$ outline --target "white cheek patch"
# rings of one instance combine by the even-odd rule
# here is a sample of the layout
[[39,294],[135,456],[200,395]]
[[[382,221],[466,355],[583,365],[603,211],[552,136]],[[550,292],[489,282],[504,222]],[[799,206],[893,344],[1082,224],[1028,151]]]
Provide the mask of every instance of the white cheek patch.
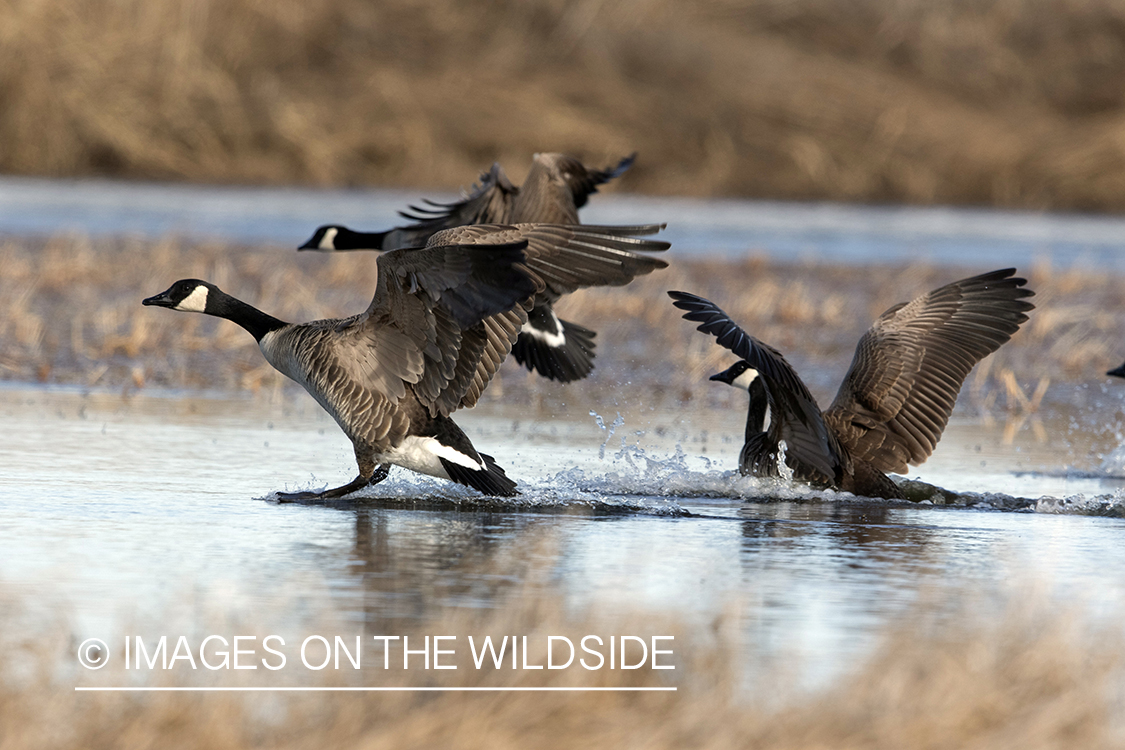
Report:
[[209,288],[200,284],[186,297],[182,301],[176,305],[174,309],[181,311],[205,312]]
[[752,368],[749,368],[731,382],[731,385],[747,390],[749,390],[750,386],[759,375],[758,371]]
[[335,239],[338,234],[338,228],[328,228],[325,232],[318,245],[319,250],[336,250]]
[[525,333],[548,346],[554,348],[563,347],[566,341],[560,321],[552,310],[551,317],[558,333],[552,333],[536,328],[530,323],[525,323],[521,329],[521,333]]

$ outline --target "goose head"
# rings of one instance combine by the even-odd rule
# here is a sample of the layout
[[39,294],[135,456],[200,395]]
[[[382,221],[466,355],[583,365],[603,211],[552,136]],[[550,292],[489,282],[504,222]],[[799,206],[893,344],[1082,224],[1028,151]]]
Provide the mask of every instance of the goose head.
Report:
[[313,250],[329,252],[340,249],[336,246],[336,241],[342,231],[347,232],[347,228],[337,225],[322,225],[316,229],[313,235],[305,243],[298,247],[298,250]]
[[749,391],[752,384],[758,377],[759,373],[746,360],[740,360],[726,370],[711,376],[709,380],[721,382],[725,383],[729,385]]
[[141,303],[146,306],[156,306],[165,307],[175,310],[214,314],[214,310],[209,310],[209,303],[213,308],[215,300],[222,295],[221,291],[212,284],[196,279],[183,279],[176,282],[167,290],[157,295],[144,299]]

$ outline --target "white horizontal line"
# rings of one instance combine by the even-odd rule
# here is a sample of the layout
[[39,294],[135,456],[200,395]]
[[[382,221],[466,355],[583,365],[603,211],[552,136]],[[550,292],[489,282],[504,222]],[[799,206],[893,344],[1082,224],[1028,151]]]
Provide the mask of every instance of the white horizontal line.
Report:
[[675,687],[252,687],[135,687],[111,686],[109,687],[74,687],[75,691],[102,692],[674,692],[679,689]]

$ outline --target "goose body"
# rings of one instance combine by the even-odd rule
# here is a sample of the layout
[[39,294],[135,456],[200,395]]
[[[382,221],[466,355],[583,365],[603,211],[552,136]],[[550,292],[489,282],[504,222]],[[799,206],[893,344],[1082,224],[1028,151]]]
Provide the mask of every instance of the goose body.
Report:
[[751,476],[780,476],[778,461],[781,454],[796,479],[869,497],[898,498],[904,497],[887,473],[905,473],[908,466],[922,463],[931,455],[950,417],[959,391],[972,367],[1011,338],[1035,306],[1024,300],[1035,293],[1023,287],[1027,280],[1014,277],[1015,269],[1006,269],[954,282],[886,311],[861,338],[851,365],[832,404],[822,413],[811,393],[779,351],[745,333],[720,308],[704,298],[684,292],[668,292],[687,320],[700,322],[699,330],[716,336],[718,343],[742,358],[733,367],[710,378],[749,390],[751,398],[744,446],[740,454],[740,472]]
[[[477,224],[534,222],[579,225],[578,211],[599,186],[625,172],[633,163],[635,154],[620,160],[616,166],[600,170],[587,167],[577,158],[565,154],[543,153],[534,155],[532,166],[522,186],[513,185],[498,163],[482,175],[479,182],[464,200],[446,204],[429,201],[400,214],[412,223],[381,232],[359,232],[340,225],[322,225],[299,249],[329,252],[352,250],[389,250],[424,245],[434,233],[453,227]],[[559,318],[551,307],[562,294],[549,284],[537,296],[511,353],[517,362],[549,379],[568,382],[586,377],[592,371],[596,333],[588,328]]]
[[[473,406],[507,354],[527,317],[526,306],[550,278],[570,288],[623,283],[667,264],[641,252],[667,249],[667,243],[635,237],[656,232],[661,227],[564,227],[545,225],[465,227],[436,234],[425,247],[384,253],[378,258],[376,291],[366,311],[353,317],[294,324],[279,320],[199,279],[184,279],[142,303],[225,318],[242,326],[254,337],[270,365],[301,385],[334,419],[352,442],[359,471],[355,481],[324,492],[282,495],[283,499],[339,497],[385,478],[391,464],[465,484],[489,495],[514,495],[516,486],[490,456],[478,453],[450,416],[458,408]],[[567,262],[566,278],[558,278],[557,263]]]

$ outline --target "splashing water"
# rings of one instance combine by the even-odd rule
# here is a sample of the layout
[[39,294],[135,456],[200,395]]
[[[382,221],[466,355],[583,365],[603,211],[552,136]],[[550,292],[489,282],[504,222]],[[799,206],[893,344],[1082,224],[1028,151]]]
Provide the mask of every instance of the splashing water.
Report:
[[[602,444],[599,451],[599,458],[604,460],[606,447],[609,441],[613,436],[618,428],[624,425],[624,419],[619,411],[616,417],[607,429],[603,418],[592,409],[588,414],[593,417],[599,428],[606,432],[605,440]],[[625,439],[623,436],[622,441],[622,448],[625,448]]]
[[792,483],[794,480],[794,471],[786,464],[786,458],[787,444],[785,440],[780,440],[777,455],[777,463],[779,475],[782,480],[787,483]]

